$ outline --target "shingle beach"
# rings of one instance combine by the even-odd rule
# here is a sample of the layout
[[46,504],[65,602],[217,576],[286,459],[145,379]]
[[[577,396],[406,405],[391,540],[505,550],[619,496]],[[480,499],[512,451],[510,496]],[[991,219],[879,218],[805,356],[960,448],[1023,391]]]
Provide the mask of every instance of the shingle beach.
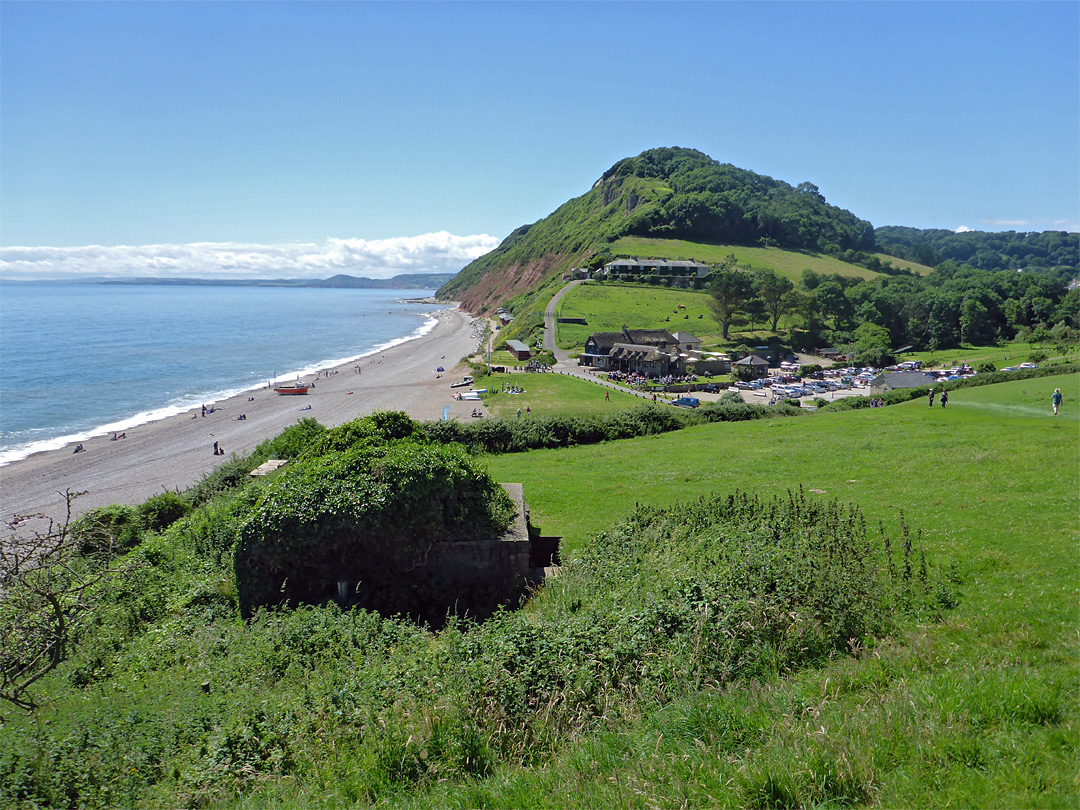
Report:
[[[65,490],[87,492],[74,503],[78,514],[109,503],[136,504],[157,493],[188,488],[233,453],[245,454],[302,418],[311,417],[330,428],[377,410],[400,410],[420,421],[440,419],[448,405],[450,417],[468,417],[476,403],[454,400],[449,385],[469,371],[457,363],[477,349],[482,322],[457,309],[446,309],[434,314],[439,323],[428,334],[319,376],[313,389],[305,396],[281,396],[265,388],[206,405],[214,410],[201,417],[200,409],[128,429],[125,438],[113,440],[110,433],[83,441],[84,452],[73,453],[74,445],[33,455],[0,468],[0,521],[7,522],[15,515],[45,514],[58,519],[63,518]],[[213,455],[215,441],[225,454]],[[441,365],[447,370],[439,378],[435,370]]]

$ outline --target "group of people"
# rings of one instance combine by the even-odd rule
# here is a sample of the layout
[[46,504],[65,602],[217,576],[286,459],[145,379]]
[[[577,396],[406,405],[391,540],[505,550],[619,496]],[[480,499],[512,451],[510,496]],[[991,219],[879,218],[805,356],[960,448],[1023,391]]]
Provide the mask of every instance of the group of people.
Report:
[[551,372],[551,368],[549,365],[540,363],[536,361],[531,361],[523,367],[525,372]]
[[503,393],[514,394],[522,394],[526,393],[524,389],[516,385],[512,385],[504,381],[502,389]]
[[[940,395],[940,403],[942,408],[945,408],[948,402],[948,391],[943,389]],[[935,390],[931,388],[928,394],[928,407],[932,408],[934,403],[935,395]]]
[[880,407],[884,407],[885,404],[883,399],[874,398],[870,400],[869,407],[874,408]]
[[474,408],[472,411],[471,416],[475,418],[483,418],[484,415],[481,409]]

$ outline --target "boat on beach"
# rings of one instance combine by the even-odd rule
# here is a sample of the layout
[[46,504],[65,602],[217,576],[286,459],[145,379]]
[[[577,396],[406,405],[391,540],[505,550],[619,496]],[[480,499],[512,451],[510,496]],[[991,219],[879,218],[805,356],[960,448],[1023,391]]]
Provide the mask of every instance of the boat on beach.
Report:
[[275,385],[273,390],[278,394],[287,395],[306,395],[311,386],[305,383],[298,382],[296,383],[288,383]]
[[473,384],[474,380],[473,376],[467,376],[461,382],[451,383],[449,387],[454,388],[465,387]]

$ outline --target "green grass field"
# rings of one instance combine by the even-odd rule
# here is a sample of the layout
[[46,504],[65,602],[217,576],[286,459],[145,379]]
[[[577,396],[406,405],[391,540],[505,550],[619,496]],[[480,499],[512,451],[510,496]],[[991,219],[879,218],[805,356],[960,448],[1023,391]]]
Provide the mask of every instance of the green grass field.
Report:
[[[736,489],[776,495],[800,486],[822,497],[859,503],[870,522],[896,529],[901,517],[922,534],[932,557],[940,565],[956,565],[962,604],[942,625],[925,627],[861,659],[723,697],[749,716],[767,715],[765,741],[737,761],[716,761],[690,736],[684,749],[667,735],[679,733],[671,717],[649,718],[637,727],[590,743],[539,775],[516,774],[511,784],[541,793],[571,783],[578,806],[603,805],[615,798],[606,782],[618,772],[659,806],[676,806],[688,796],[724,795],[724,782],[747,772],[778,789],[818,753],[838,765],[858,761],[874,773],[874,805],[900,807],[1074,807],[1077,801],[1077,760],[1080,732],[1077,599],[1080,589],[1077,495],[1080,485],[1080,377],[1069,375],[955,391],[947,408],[928,409],[921,400],[884,409],[813,415],[807,418],[702,426],[666,435],[613,444],[490,458],[490,468],[499,480],[523,482],[534,520],[547,534],[562,535],[569,556],[615,516],[629,512],[637,502],[658,505]],[[1048,399],[1056,386],[1066,394],[1060,414],[1054,418]],[[588,750],[602,762],[594,777],[580,765]]]
[[[603,409],[618,410],[639,406],[644,402],[641,397],[558,373],[515,373],[511,374],[495,374],[482,378],[477,385],[488,388],[489,393],[483,395],[484,408],[489,416],[515,418],[519,408],[525,416],[526,408],[530,408],[533,416],[559,415],[564,416],[591,414]],[[520,394],[503,393],[504,383],[525,390]]]
[[685,331],[711,343],[719,339],[720,330],[708,307],[708,294],[700,291],[671,289],[663,287],[645,288],[640,285],[599,284],[587,283],[576,287],[564,296],[559,305],[556,317],[587,318],[587,325],[557,324],[557,341],[561,348],[582,347],[589,335],[595,332],[618,331],[625,325],[632,329],[666,329],[672,332]]
[[[321,808],[366,806],[492,808],[1077,807],[1080,746],[1080,374],[953,390],[946,410],[918,400],[889,407],[700,426],[638,439],[485,458],[496,481],[523,482],[533,524],[563,539],[563,580],[537,591],[524,608],[474,628],[433,632],[372,614],[321,607],[268,612],[244,623],[234,613],[229,523],[214,523],[229,507],[209,505],[186,535],[150,534],[133,553],[139,563],[113,583],[97,629],[88,631],[67,663],[39,683],[51,701],[31,717],[6,707],[0,715],[0,796],[11,806]],[[639,503],[661,508],[740,491],[779,497],[801,488],[811,499],[857,504],[874,536],[879,523],[899,545],[905,525],[959,602],[940,616],[908,621],[890,638],[852,638],[851,651],[782,675],[772,673],[715,680],[689,668],[668,671],[648,655],[626,670],[641,637],[675,640],[664,661],[699,661],[694,633],[665,625],[671,614],[648,611],[665,568],[664,542],[619,562],[620,594],[640,596],[640,606],[581,613],[559,586],[573,587],[591,548]],[[507,379],[526,388],[534,412],[588,413],[640,403],[632,397],[605,402],[601,387],[556,374],[517,374],[485,378],[489,388]],[[748,628],[775,626],[752,599],[738,606]],[[628,628],[624,646],[590,644],[608,625]],[[560,679],[563,673],[619,673],[618,683]],[[488,407],[515,409],[522,397],[497,394]],[[1049,406],[1055,386],[1066,394],[1059,416]],[[716,563],[705,555],[695,561],[702,576]],[[703,613],[694,619],[702,628],[720,617]],[[205,552],[222,543],[223,559]]]
[[[707,263],[720,263],[733,254],[739,263],[754,268],[771,268],[794,281],[799,281],[803,270],[810,269],[818,273],[867,278],[879,275],[865,268],[842,261],[831,256],[807,251],[794,251],[770,247],[752,247],[733,245],[717,245],[678,240],[635,237],[621,237],[612,244],[612,255],[639,258],[696,260]],[[932,268],[912,262],[880,254],[875,254],[882,262],[889,261],[894,267],[907,268],[918,275],[927,275]]]

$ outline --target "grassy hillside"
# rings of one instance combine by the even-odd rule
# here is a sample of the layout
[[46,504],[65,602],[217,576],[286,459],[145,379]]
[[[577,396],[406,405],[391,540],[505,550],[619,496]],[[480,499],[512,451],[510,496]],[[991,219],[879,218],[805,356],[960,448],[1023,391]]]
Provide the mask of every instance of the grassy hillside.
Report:
[[563,318],[586,318],[587,325],[561,323],[557,325],[557,340],[561,348],[583,347],[588,336],[594,332],[619,331],[624,324],[633,329],[666,329],[671,332],[686,331],[711,344],[720,339],[720,328],[712,316],[708,304],[709,294],[699,291],[607,283],[602,285],[589,282],[576,287],[566,294],[560,302],[556,315]]
[[[475,627],[455,623],[438,633],[332,605],[261,614],[246,624],[237,620],[230,566],[230,525],[246,498],[225,498],[142,540],[68,662],[41,683],[51,701],[33,717],[6,708],[0,716],[0,798],[18,806],[273,807],[630,807],[707,806],[1062,807],[1075,805],[1080,723],[1077,620],[1076,493],[1080,488],[1080,378],[1074,374],[956,390],[945,410],[917,401],[885,408],[693,427],[657,436],[584,447],[489,457],[486,463],[497,480],[524,482],[533,522],[564,538],[565,571],[523,610]],[[766,563],[779,523],[742,531],[710,519],[735,490],[774,495],[800,512],[842,516],[830,499],[859,504],[877,549],[878,523],[893,540],[892,567],[919,573],[924,548],[932,579],[945,570],[950,608],[902,621],[888,639],[852,635],[850,644],[803,660],[802,640],[816,638],[816,622],[784,623],[769,594],[752,591],[764,574],[738,565]],[[537,396],[536,407],[610,409],[593,386],[547,375],[513,375]],[[811,565],[801,593],[843,595],[829,587],[828,554]],[[750,556],[723,557],[724,539],[758,544]],[[1067,392],[1060,416],[1052,416],[1048,395],[1057,386]],[[665,530],[665,510],[696,502]],[[618,527],[638,504],[655,508]]]
[[610,253],[609,244],[620,237],[630,235],[742,244],[770,244],[797,249],[824,250],[868,250],[873,248],[873,226],[844,210],[828,204],[812,184],[805,183],[796,188],[785,182],[719,162],[696,150],[680,148],[659,148],[617,162],[586,193],[572,199],[536,223],[517,228],[498,248],[473,262],[439,290],[440,297],[458,300],[471,312],[484,313],[540,286],[543,282],[578,265],[603,261]]

